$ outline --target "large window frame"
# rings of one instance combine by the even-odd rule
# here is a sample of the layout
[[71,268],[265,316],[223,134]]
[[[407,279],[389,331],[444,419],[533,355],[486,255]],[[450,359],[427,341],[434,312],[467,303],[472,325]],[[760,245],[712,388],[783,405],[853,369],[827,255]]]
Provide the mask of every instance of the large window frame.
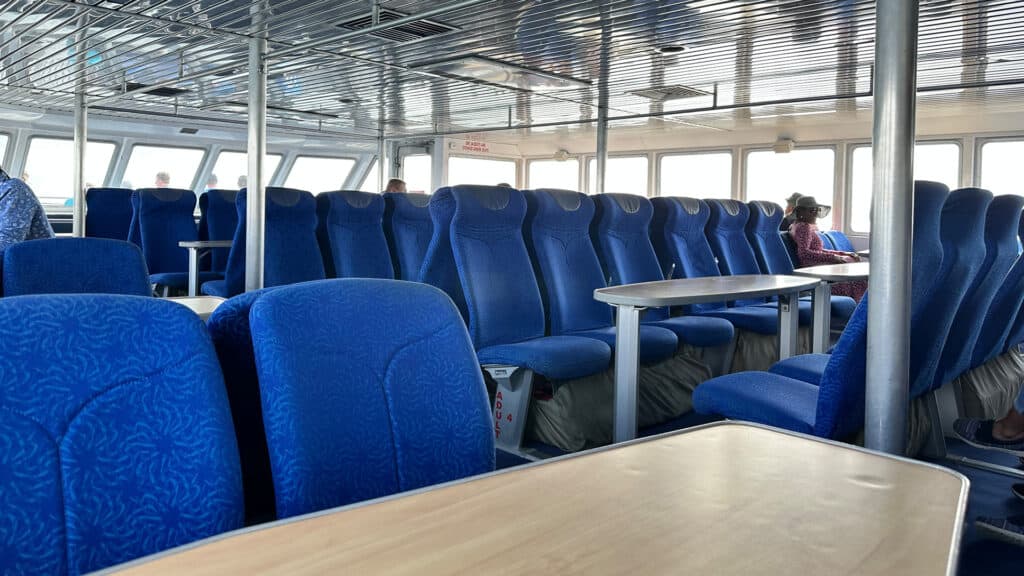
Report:
[[987,136],[975,138],[973,149],[973,170],[972,175],[973,181],[973,185],[980,187],[983,185],[983,149],[986,144],[1002,142],[1019,142],[1024,143],[1024,134]]
[[[523,186],[528,189],[531,188],[530,180],[531,166],[534,162],[563,162],[551,156],[534,156],[523,158],[523,176]],[[575,191],[581,192],[585,191],[584,181],[585,177],[583,168],[585,165],[585,156],[571,154],[565,158],[564,162],[568,162],[575,160],[577,164],[576,169],[577,186]]]
[[655,179],[653,187],[654,197],[662,197],[662,159],[666,157],[677,156],[693,156],[713,154],[728,154],[730,158],[729,181],[730,179],[729,194],[727,198],[731,199],[735,197],[737,188],[736,175],[736,166],[737,158],[740,154],[738,150],[734,148],[724,147],[719,148],[697,149],[669,150],[659,152],[654,155],[654,161]]
[[[96,185],[104,188],[110,182],[119,159],[122,148],[122,143],[116,140],[102,139],[87,139],[87,143],[110,144],[114,146],[102,182]],[[38,139],[67,141],[73,143],[75,139],[64,136],[46,133],[31,134],[26,140],[21,160],[21,172],[25,172],[33,141]],[[72,213],[73,207],[62,204],[42,203],[48,214],[64,213]],[[7,145],[9,149],[4,152],[9,155],[13,152],[16,142],[13,135],[7,134],[9,138]],[[10,176],[20,178],[21,174],[10,173]]]
[[445,167],[446,181],[447,185],[452,185],[450,178],[450,162],[452,158],[457,158],[492,161],[503,162],[511,162],[514,167],[514,177],[512,182],[508,182],[514,188],[519,189],[520,185],[519,180],[521,176],[521,167],[520,162],[521,158],[514,158],[498,156],[492,156],[468,154],[463,154],[448,154],[445,160]]
[[[172,145],[159,143],[139,141],[135,141],[130,144],[127,155],[124,160],[124,168],[121,177],[122,183],[127,174],[136,148],[141,147],[201,151],[202,155],[199,160],[191,181],[188,186],[173,186],[173,188],[196,190],[199,185],[201,176],[203,175],[203,169],[210,155],[211,147]],[[141,186],[134,182],[132,182],[135,189],[152,187],[152,185]],[[118,159],[118,151],[115,150],[114,158]]]
[[0,151],[0,167],[6,168],[9,165],[8,158],[11,155],[9,152],[15,148],[11,144],[16,140],[13,134],[5,132],[0,132],[0,139],[6,139],[3,147]]
[[[829,205],[833,207],[831,218],[831,228],[836,229],[839,222],[835,217],[836,198],[837,194],[846,197],[846,185],[841,191],[837,177],[840,169],[846,169],[846,167],[841,168],[841,151],[842,141],[835,141],[831,142],[812,142],[794,146],[792,152],[807,150],[831,150],[833,154],[832,181],[832,192],[831,197],[827,199]],[[741,181],[739,185],[741,202],[747,203],[751,202],[747,185],[749,178],[749,163],[750,154],[756,152],[773,151],[773,147],[769,145],[741,147],[741,163],[739,173]],[[842,217],[845,221],[847,211],[844,208]],[[822,198],[815,198],[820,202]]]
[[[215,151],[215,154],[211,154],[209,168],[207,178],[212,174],[216,173],[215,169],[222,153],[246,154],[249,153],[246,151],[227,148],[220,148]],[[272,173],[267,178],[267,186],[271,186],[275,179],[283,169],[287,159],[286,153],[266,151],[266,156],[279,156],[280,160]],[[205,190],[207,182],[199,180],[196,184],[200,190]],[[227,188],[220,183],[220,177],[218,177],[218,188]],[[204,172],[201,167],[200,172]],[[202,173],[197,176],[203,176]]]
[[[306,190],[315,196],[323,192],[339,190],[343,190],[346,184],[350,181],[353,171],[358,167],[360,157],[346,155],[334,156],[323,154],[313,154],[296,152],[288,164],[288,168],[287,173],[282,174],[280,177],[281,186],[287,187],[288,178],[301,158],[315,158],[335,160],[348,160],[354,162],[348,172],[339,184],[337,189],[333,190]],[[278,168],[279,171],[283,168],[284,160]]]
[[[645,158],[647,163],[646,185],[643,196],[649,198],[652,196],[652,160],[657,163],[656,155],[649,152],[638,151],[636,152],[623,152],[608,155],[608,160],[624,158]],[[594,195],[598,192],[591,192],[590,169],[590,163],[598,161],[596,155],[592,154],[580,157],[582,164],[581,170],[583,178],[581,181],[583,189],[582,192],[588,195]],[[617,191],[610,191],[613,193]]]

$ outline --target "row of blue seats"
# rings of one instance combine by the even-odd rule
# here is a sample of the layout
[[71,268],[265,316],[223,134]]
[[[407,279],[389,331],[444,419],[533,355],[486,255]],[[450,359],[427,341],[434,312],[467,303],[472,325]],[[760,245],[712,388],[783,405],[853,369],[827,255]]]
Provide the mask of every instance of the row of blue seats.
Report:
[[[943,184],[917,181],[914,193],[911,333],[909,367],[911,399],[926,396],[973,368],[980,366],[1024,342],[1024,260],[1020,253],[1019,242],[1024,233],[1024,199],[1016,196],[994,197],[986,190],[970,188],[950,192]],[[860,304],[832,353],[798,356],[778,363],[768,371],[733,374],[703,382],[694,393],[694,406],[698,412],[763,423],[827,438],[847,440],[863,427],[865,391],[867,296]]]
[[383,280],[329,280],[247,293],[222,305],[206,326],[186,308],[160,299],[113,295],[40,295],[0,299],[0,333],[5,349],[0,371],[0,567],[1,573],[81,574],[269,519],[288,517],[445,482],[494,470],[495,454],[486,389],[463,324],[450,300],[432,286]]

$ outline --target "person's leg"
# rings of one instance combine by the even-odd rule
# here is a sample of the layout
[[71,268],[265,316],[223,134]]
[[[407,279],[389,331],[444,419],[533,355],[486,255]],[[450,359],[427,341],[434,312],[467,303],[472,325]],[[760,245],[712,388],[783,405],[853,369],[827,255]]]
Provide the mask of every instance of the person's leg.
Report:
[[[1011,440],[1024,439],[1024,413],[1021,412],[1019,407],[1015,406],[1008,415],[1001,419],[996,421],[993,426],[993,436],[1000,440]],[[1018,398],[1018,404],[1020,404],[1020,398]]]

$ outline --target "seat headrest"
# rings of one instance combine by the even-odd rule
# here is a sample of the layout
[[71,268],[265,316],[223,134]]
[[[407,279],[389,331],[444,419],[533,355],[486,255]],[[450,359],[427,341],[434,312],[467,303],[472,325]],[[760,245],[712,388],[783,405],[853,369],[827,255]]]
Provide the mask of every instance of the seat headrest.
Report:
[[581,197],[586,197],[579,192],[570,190],[547,188],[542,188],[535,191],[536,192],[545,194],[558,203],[559,206],[566,211],[574,211],[580,209],[582,202]]
[[309,192],[301,190],[281,187],[266,187],[266,196],[269,204],[274,204],[288,207],[297,205],[301,202],[315,202],[313,195]]
[[957,242],[961,240],[973,240],[980,237],[978,230],[983,229],[985,215],[993,197],[990,191],[978,188],[963,188],[954,191],[949,194],[942,210],[940,232],[943,242]]
[[520,229],[526,213],[526,203],[522,192],[512,188],[492,186],[456,186],[451,188],[452,195],[455,200],[455,214],[452,221],[474,228],[481,228],[481,224],[492,230],[509,228]]
[[620,234],[627,233],[642,233],[646,234],[653,214],[653,208],[650,201],[645,197],[627,194],[615,193],[607,193],[594,196],[593,200],[599,204],[600,208],[599,228]]
[[233,204],[239,191],[231,189],[212,189],[207,191],[204,196],[208,197],[210,201],[214,202],[219,201],[223,203],[228,203]]
[[381,221],[384,210],[384,198],[379,194],[356,191],[333,191],[322,193],[317,197],[318,210],[332,221]]
[[593,201],[583,193],[561,190],[544,189],[523,192],[527,200],[527,218],[533,227],[552,229],[588,231],[593,218],[595,210]]
[[746,225],[749,215],[749,210],[747,206],[735,200],[724,199],[706,200],[710,213],[708,225],[715,229],[724,230],[742,230]]
[[640,199],[643,197],[625,194],[614,194],[612,197],[613,201],[618,205],[621,210],[627,213],[636,213],[641,210],[641,204]]
[[752,201],[748,203],[749,205],[749,219],[747,224],[747,228],[752,231],[759,232],[770,232],[774,233],[778,232],[781,221],[783,217],[783,211],[781,207],[773,202],[763,201]]
[[401,206],[406,206],[418,208],[426,208],[429,204],[431,196],[427,194],[413,193],[387,192],[383,194],[385,201],[389,201],[394,203],[396,207]]
[[[507,208],[512,200],[513,196],[517,195],[521,198],[517,190],[507,187],[476,185],[460,185],[449,187],[452,191],[457,193],[456,197],[464,201],[471,200],[476,203],[475,208],[492,211],[501,211]],[[511,194],[515,192],[518,194]]]
[[666,212],[667,218],[671,220],[672,229],[677,232],[687,232],[695,230],[702,234],[710,216],[710,207],[702,200],[693,198],[671,197],[657,199]]
[[1018,229],[1015,225],[1020,221],[1022,209],[1024,209],[1024,198],[1014,194],[995,196],[989,206],[986,218],[985,238],[988,245],[1006,242],[1015,242]]
[[195,193],[190,190],[171,188],[144,188],[137,191],[139,196],[140,202],[144,199],[152,207],[154,201],[167,205],[182,203],[191,203],[194,208],[196,201]]

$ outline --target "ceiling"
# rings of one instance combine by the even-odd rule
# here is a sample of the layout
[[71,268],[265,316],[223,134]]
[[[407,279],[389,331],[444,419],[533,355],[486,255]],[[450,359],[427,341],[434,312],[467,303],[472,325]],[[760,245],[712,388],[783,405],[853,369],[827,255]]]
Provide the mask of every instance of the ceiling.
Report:
[[[0,106],[62,112],[72,111],[75,91],[83,87],[92,113],[120,116],[152,115],[209,121],[245,122],[248,40],[257,35],[268,38],[268,113],[275,128],[318,131],[348,137],[409,137],[503,129],[536,130],[595,120],[603,95],[616,126],[656,121],[685,128],[738,129],[762,117],[852,115],[870,108],[875,2],[862,0],[561,0],[395,0],[383,2],[375,33],[359,29],[373,25],[373,1],[303,0],[0,0]],[[1016,0],[922,0],[919,36],[919,107],[935,115],[947,110],[1018,111],[1024,108],[1024,3]]]

